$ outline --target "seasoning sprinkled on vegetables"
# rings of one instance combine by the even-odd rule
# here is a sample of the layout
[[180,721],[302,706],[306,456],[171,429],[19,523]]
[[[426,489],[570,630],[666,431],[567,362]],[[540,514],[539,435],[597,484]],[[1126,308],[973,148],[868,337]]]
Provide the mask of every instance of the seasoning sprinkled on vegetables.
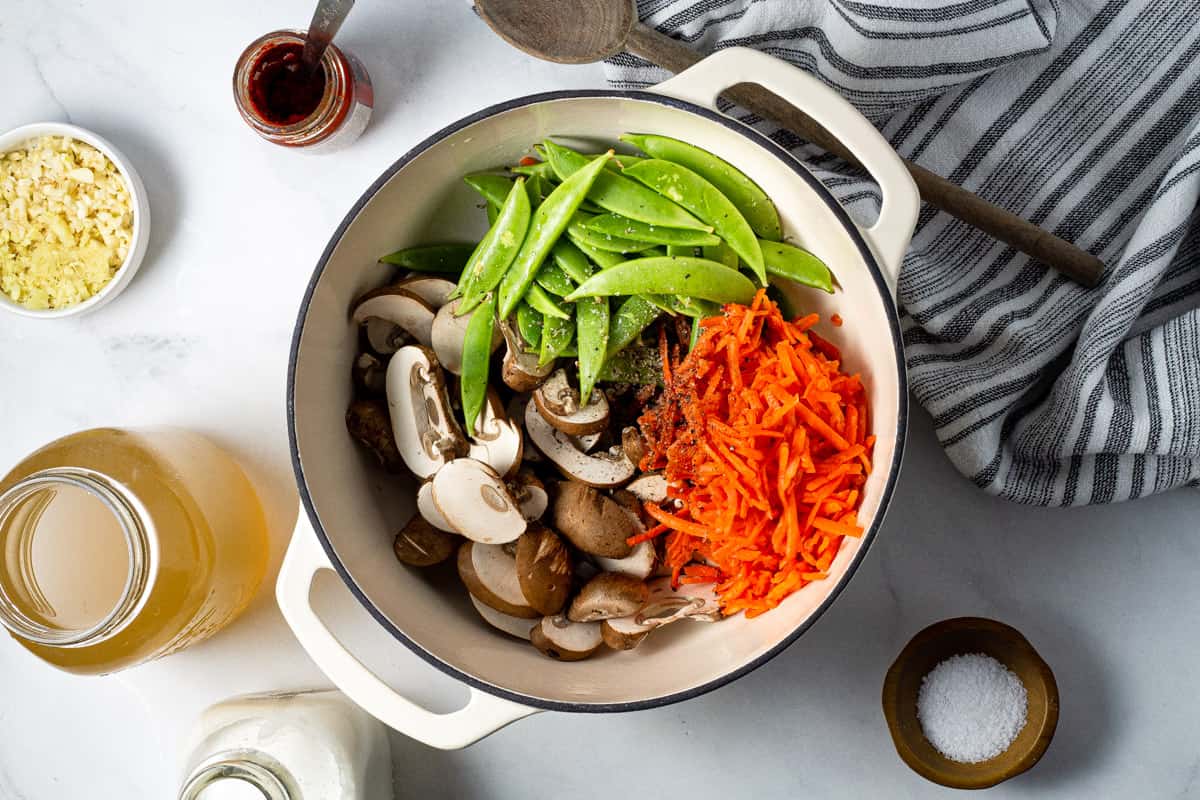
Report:
[[665,470],[669,497],[682,503],[675,511],[647,503],[646,510],[666,537],[666,560],[676,584],[715,582],[725,615],[744,611],[749,618],[770,610],[803,585],[826,578],[844,537],[863,534],[856,516],[875,438],[870,435],[865,391],[860,376],[843,374],[837,349],[810,330],[819,321],[815,313],[789,322],[760,289],[749,305],[727,305],[722,316],[705,319],[700,339],[684,360],[672,365],[663,344],[665,391],[639,422],[649,448],[640,468]]

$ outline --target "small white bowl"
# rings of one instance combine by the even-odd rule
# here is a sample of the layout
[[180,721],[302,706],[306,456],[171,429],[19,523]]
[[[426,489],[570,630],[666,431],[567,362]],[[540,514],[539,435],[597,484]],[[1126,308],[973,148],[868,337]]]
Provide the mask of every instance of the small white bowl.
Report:
[[42,319],[60,318],[85,314],[113,300],[130,282],[139,268],[148,245],[150,225],[150,209],[144,186],[132,164],[107,140],[88,130],[66,123],[47,122],[24,125],[0,135],[0,155],[19,148],[31,141],[44,136],[58,136],[69,137],[87,143],[101,152],[115,165],[123,178],[130,196],[133,219],[131,244],[123,263],[109,283],[99,292],[87,300],[67,307],[41,310],[30,309],[16,303],[0,291],[0,308],[23,316]]

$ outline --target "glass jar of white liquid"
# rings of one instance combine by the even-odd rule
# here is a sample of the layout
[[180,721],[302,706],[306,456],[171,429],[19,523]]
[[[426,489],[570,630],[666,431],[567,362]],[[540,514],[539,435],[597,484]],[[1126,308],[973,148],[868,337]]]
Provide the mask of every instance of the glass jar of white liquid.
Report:
[[205,710],[197,724],[178,800],[393,800],[391,764],[387,734],[384,726],[334,690],[313,692],[263,694],[232,698]]

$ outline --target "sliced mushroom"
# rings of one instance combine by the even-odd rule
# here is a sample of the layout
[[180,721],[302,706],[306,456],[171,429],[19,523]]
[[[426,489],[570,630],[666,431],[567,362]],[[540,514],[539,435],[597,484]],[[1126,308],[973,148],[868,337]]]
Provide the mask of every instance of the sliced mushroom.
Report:
[[636,464],[640,464],[647,451],[647,444],[645,439],[638,428],[634,426],[628,426],[622,429],[621,436],[622,448],[630,460]]
[[589,453],[594,449],[604,435],[604,431],[599,431],[594,433],[578,436],[570,436],[568,437],[571,442],[580,452]]
[[577,661],[589,657],[601,646],[603,642],[599,623],[573,623],[560,615],[552,617],[547,616],[531,630],[530,640],[538,650],[550,657],[562,661]]
[[[514,391],[520,393],[532,392],[545,381],[554,369],[554,362],[539,366],[539,359],[537,353],[530,353],[526,342],[521,336],[517,327],[510,319],[499,320],[498,327],[506,343],[506,351],[503,359],[501,375],[503,382]],[[510,418],[517,416],[510,412]]]
[[[433,320],[431,330],[432,346],[443,367],[451,373],[461,374],[462,362],[462,354],[467,327],[475,312],[475,310],[462,316],[456,315],[461,303],[461,297],[441,306]],[[500,331],[496,330],[493,335],[491,351],[497,348],[502,338]]]
[[489,607],[511,616],[533,619],[541,615],[527,603],[521,590],[514,558],[497,545],[488,545],[467,541],[458,549],[457,566],[460,577],[472,596]]
[[420,485],[417,495],[417,508],[420,515],[434,527],[445,532],[454,533],[458,532],[441,513],[433,499],[432,486],[432,481],[426,481]]
[[635,545],[630,555],[623,558],[594,557],[598,566],[606,572],[625,575],[640,581],[644,581],[652,575],[657,561],[657,551],[653,541],[642,541]]
[[592,622],[634,615],[640,610],[648,598],[649,592],[644,582],[626,575],[606,572],[596,576],[586,583],[570,605],[567,616],[571,622]]
[[595,487],[607,488],[621,485],[629,481],[637,471],[635,465],[625,457],[619,447],[606,452],[590,454],[580,452],[570,440],[568,435],[555,429],[541,416],[534,403],[530,403],[525,410],[525,429],[528,437],[542,454],[553,463],[566,476]]
[[517,574],[522,592],[528,604],[540,613],[547,615],[557,614],[562,610],[569,596],[573,574],[570,554],[558,535],[544,526],[538,525],[522,535],[517,541],[516,560]]
[[530,640],[530,632],[534,626],[540,624],[540,620],[513,616],[496,610],[483,603],[473,595],[469,595],[471,601],[476,610],[486,622],[501,631],[515,637],[526,641]]
[[399,349],[389,362],[387,374],[387,396],[393,434],[400,453],[408,467],[421,480],[429,478],[451,460],[467,453],[467,441],[451,412],[443,376],[436,357],[430,349],[415,344]]
[[719,599],[715,593],[711,584],[683,584],[677,589],[672,588],[670,577],[655,578],[647,584],[649,596],[646,602],[634,617],[639,624],[657,627],[682,619],[689,619],[708,622],[717,621],[722,617]]
[[593,392],[587,406],[579,406],[579,392],[569,383],[565,370],[557,369],[533,394],[534,402],[541,415],[556,429],[569,435],[580,436],[604,431],[609,419],[609,404],[603,392]]
[[398,560],[408,565],[424,567],[440,563],[453,555],[460,540],[452,534],[438,529],[419,514],[413,517],[397,535],[394,541],[394,552]]
[[489,387],[486,400],[476,424],[475,435],[470,439],[469,456],[490,466],[500,475],[507,476],[514,474],[521,465],[522,459],[524,437],[520,425],[508,419],[496,390]]
[[357,325],[368,325],[367,332],[368,341],[374,350],[382,355],[387,355],[397,351],[405,343],[405,337],[397,334],[396,329],[402,331],[422,345],[430,346],[432,338],[434,310],[418,296],[404,289],[388,286],[365,293],[356,300],[352,312],[352,321]]
[[549,503],[549,495],[544,484],[529,468],[523,466],[509,484],[510,492],[518,504],[522,514],[527,521],[533,521],[540,520],[547,510]]
[[603,620],[601,624],[601,633],[604,643],[612,649],[620,651],[632,650],[639,645],[653,627],[638,623],[634,616]]
[[413,274],[393,284],[394,288],[401,289],[417,296],[435,311],[447,303],[450,295],[457,287],[454,283],[446,279],[431,275]]
[[610,498],[591,487],[572,481],[560,482],[552,508],[552,525],[577,548],[591,555],[613,558],[624,558],[632,553],[632,548],[627,542],[628,538],[637,534],[638,530],[626,510]]
[[377,357],[371,353],[362,352],[357,356],[352,368],[352,380],[356,393],[369,397],[385,397],[386,385],[386,365]]
[[642,474],[626,485],[625,489],[633,494],[641,501],[651,503],[661,503],[667,499],[667,482],[665,476],[660,473],[651,472]]
[[458,458],[442,467],[432,479],[432,493],[434,502],[448,524],[468,539],[485,544],[502,544],[513,541],[525,531],[527,524],[501,477],[487,465],[469,458]]
[[346,414],[346,425],[351,437],[370,451],[375,457],[383,468],[390,472],[402,472],[405,464],[396,442],[386,406],[382,403],[375,400],[357,400],[352,402]]

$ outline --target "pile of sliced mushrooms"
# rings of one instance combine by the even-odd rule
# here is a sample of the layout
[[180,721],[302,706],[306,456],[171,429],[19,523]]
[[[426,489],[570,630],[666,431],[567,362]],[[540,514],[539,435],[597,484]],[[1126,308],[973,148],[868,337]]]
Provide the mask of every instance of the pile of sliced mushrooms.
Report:
[[708,585],[671,588],[669,574],[659,570],[660,559],[654,539],[630,546],[627,540],[646,530],[643,503],[668,503],[663,476],[637,470],[644,442],[635,426],[616,430],[612,403],[631,387],[603,387],[583,406],[563,359],[540,367],[536,355],[527,353],[515,326],[501,321],[492,351],[505,347],[500,373],[505,387],[491,386],[474,436],[466,436],[449,388],[461,370],[463,339],[472,314],[456,317],[457,301],[448,299],[456,284],[437,276],[416,274],[358,298],[351,314],[364,343],[352,369],[356,397],[347,413],[347,429],[389,472],[413,474],[419,481],[415,515],[395,537],[394,552],[403,564],[426,568],[456,556],[457,570],[480,617],[499,631],[529,641],[546,656],[567,662],[587,658],[605,645],[620,652],[634,649],[655,629],[680,620],[714,621],[721,617],[716,595]]

